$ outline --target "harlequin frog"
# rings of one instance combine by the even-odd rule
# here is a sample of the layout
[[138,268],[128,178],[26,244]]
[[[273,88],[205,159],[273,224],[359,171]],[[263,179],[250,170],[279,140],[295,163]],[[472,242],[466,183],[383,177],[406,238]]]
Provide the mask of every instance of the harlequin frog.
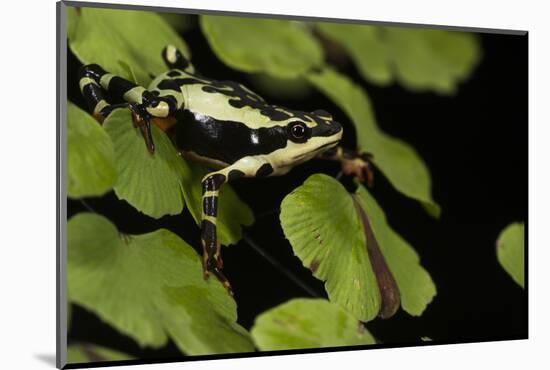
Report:
[[[213,170],[202,179],[202,196],[203,206],[201,228],[201,239],[203,250],[203,268],[205,279],[212,272],[232,294],[231,287],[222,270],[223,266],[216,229],[219,190],[223,184],[244,177],[265,177],[285,174],[296,165],[315,157],[342,160],[344,172],[369,175],[368,163],[356,155],[337,146],[342,137],[343,131],[341,124],[333,120],[330,114],[322,110],[304,112],[266,103],[264,99],[241,84],[231,81],[218,81],[204,77],[195,72],[193,65],[174,46],[168,46],[161,52],[168,71],[154,78],[147,89],[123,78],[107,72],[97,64],[84,65],[80,71],[80,89],[94,116],[100,123],[116,108],[130,108],[135,126],[140,130],[144,138],[147,150],[154,156],[155,148],[151,133],[151,123],[156,124],[165,131],[175,131],[175,143],[185,157],[202,162]],[[127,102],[122,104],[111,104],[105,99],[106,91],[111,98]]]

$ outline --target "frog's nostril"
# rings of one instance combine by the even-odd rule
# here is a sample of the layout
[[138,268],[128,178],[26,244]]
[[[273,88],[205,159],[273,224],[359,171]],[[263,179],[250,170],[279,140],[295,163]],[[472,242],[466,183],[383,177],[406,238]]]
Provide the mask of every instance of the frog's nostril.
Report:
[[335,121],[331,121],[333,122],[329,126],[332,133],[333,134],[335,134],[341,131],[342,130],[342,126],[339,122]]

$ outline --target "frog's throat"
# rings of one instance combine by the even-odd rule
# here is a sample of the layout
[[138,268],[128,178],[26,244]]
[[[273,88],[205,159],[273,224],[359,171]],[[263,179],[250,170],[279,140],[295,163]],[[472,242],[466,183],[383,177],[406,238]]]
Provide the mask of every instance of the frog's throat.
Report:
[[340,140],[336,140],[331,142],[322,145],[312,150],[305,153],[303,153],[293,157],[293,160],[299,160],[306,157],[310,156],[314,153],[320,153],[331,148],[335,146],[339,143]]

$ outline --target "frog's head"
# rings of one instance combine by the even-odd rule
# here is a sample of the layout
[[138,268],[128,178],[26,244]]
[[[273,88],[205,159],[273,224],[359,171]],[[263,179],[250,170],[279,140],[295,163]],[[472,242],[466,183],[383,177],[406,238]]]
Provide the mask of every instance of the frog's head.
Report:
[[342,138],[343,130],[340,123],[333,120],[330,114],[321,110],[317,110],[313,112],[296,115],[288,121],[286,127],[287,145],[285,151],[284,166],[292,166],[304,162],[337,145]]

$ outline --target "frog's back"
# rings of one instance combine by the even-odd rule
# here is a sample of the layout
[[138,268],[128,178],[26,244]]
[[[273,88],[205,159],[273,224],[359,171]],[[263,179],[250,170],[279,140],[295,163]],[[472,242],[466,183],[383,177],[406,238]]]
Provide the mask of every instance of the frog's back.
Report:
[[150,86],[150,90],[155,91],[160,95],[178,93],[181,108],[176,115],[177,146],[191,156],[219,167],[226,166],[247,155],[267,154],[286,145],[283,132],[288,122],[294,116],[287,109],[267,104],[264,99],[241,84],[231,81],[217,81],[180,70],[172,70],[158,77]]
[[152,91],[158,91],[160,95],[168,93],[172,95],[175,91],[180,94],[182,101],[180,107],[197,114],[208,116],[221,121],[246,122],[250,125],[260,127],[268,125],[272,122],[272,117],[261,113],[261,106],[268,106],[261,97],[244,86],[232,81],[218,81],[181,70],[172,70],[156,78],[152,85]]
[[156,91],[160,95],[177,95],[179,109],[176,114],[177,147],[195,158],[219,167],[224,167],[246,156],[253,156],[272,153],[287,146],[286,130],[289,123],[298,119],[311,127],[317,125],[315,115],[266,103],[263,98],[241,84],[231,81],[220,81],[209,79],[183,70],[172,70],[156,78],[151,85],[149,90]]

